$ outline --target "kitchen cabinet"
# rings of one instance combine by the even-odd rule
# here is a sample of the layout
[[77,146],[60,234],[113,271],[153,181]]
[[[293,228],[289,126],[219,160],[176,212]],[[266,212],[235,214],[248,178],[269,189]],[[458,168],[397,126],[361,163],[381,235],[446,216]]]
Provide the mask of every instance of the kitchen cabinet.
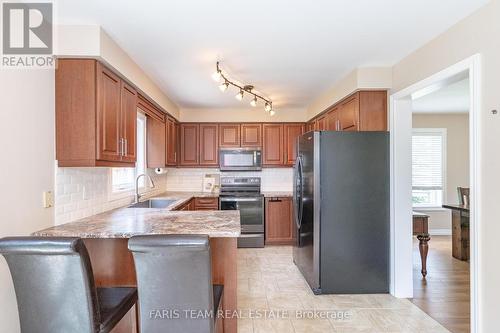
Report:
[[165,151],[166,158],[166,166],[177,166],[177,160],[178,138],[177,140],[178,134],[178,125],[173,118],[167,117],[165,123],[166,146],[165,144],[166,152]]
[[199,130],[199,125],[191,123],[184,123],[180,125],[180,157],[179,166],[199,166],[199,144],[198,140]]
[[334,108],[326,113],[326,130],[332,131],[336,131],[339,130],[339,129],[338,109],[339,108]]
[[279,123],[267,123],[262,125],[263,131],[263,137],[262,162],[263,166],[280,166],[284,165],[284,147],[283,132],[284,128],[283,124]]
[[58,59],[58,67],[55,74],[56,106],[56,158],[60,167],[89,167],[96,166],[119,167],[134,167],[136,159],[136,115],[137,93],[135,89],[116,74],[94,59]]
[[219,166],[218,151],[219,146],[218,141],[219,140],[218,129],[219,129],[217,124],[209,123],[199,124],[199,149],[200,153],[199,160],[199,166]]
[[315,123],[315,130],[318,131],[322,131],[326,130],[326,117],[324,116],[322,116],[318,118]]
[[217,197],[196,197],[194,200],[194,209],[197,210],[218,210],[219,208],[219,201]]
[[285,165],[293,166],[295,162],[297,153],[297,141],[298,137],[304,133],[305,127],[303,123],[284,123],[284,151],[285,155],[284,160]]
[[262,124],[254,123],[245,123],[241,125],[240,129],[241,135],[241,147],[262,147]]
[[359,131],[387,131],[387,91],[359,91],[347,97],[334,105],[314,119],[315,126],[315,130]]
[[220,147],[240,147],[241,143],[240,138],[240,124],[220,124],[219,127],[220,139],[219,141]]
[[354,96],[341,103],[339,107],[338,122],[339,120],[339,130],[346,131],[354,130],[358,130],[359,128],[358,126],[359,122],[358,118],[359,114],[359,100],[357,95]]
[[166,137],[165,133],[166,129],[165,123],[155,118],[151,117],[147,117],[146,145],[147,155],[146,153],[147,161],[147,167],[152,168],[165,167],[165,155],[166,151],[165,147],[166,141]]
[[194,199],[190,199],[190,200],[180,206],[175,210],[179,211],[190,211],[195,210]]
[[265,241],[266,245],[294,245],[296,236],[295,225],[293,219],[292,197],[274,197],[274,198],[265,198]]

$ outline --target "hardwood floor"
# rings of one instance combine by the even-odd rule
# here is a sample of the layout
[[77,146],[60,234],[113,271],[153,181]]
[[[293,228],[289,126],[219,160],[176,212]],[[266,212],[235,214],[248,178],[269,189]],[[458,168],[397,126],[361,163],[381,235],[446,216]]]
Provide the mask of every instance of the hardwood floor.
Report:
[[432,236],[429,245],[429,251],[427,263],[427,269],[428,273],[426,279],[423,279],[420,271],[421,267],[418,246],[418,241],[414,240],[414,248],[413,255],[414,297],[412,302],[449,330],[454,333],[470,332],[470,286],[469,263],[455,259],[451,254],[451,236]]

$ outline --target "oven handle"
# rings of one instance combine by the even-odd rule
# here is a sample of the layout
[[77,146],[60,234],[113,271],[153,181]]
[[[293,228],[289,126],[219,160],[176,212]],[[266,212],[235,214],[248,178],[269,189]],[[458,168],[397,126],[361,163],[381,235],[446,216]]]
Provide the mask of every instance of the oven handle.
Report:
[[220,201],[223,202],[233,201],[234,202],[253,202],[262,201],[262,198],[260,197],[251,198],[231,197],[228,197],[224,198],[220,198]]

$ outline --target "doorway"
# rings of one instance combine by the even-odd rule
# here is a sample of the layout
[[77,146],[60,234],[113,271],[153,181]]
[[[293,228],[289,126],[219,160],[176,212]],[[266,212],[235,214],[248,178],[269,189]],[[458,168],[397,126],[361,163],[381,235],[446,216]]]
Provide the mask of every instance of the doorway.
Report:
[[390,96],[391,167],[391,295],[402,298],[414,298],[413,254],[413,239],[412,164],[412,129],[413,101],[419,95],[425,95],[433,92],[461,78],[467,77],[470,98],[468,118],[469,134],[469,179],[470,197],[469,201],[470,215],[469,223],[470,255],[469,265],[470,291],[470,326],[471,332],[477,332],[476,314],[477,304],[476,294],[478,277],[477,264],[477,230],[479,226],[476,222],[479,216],[477,179],[479,170],[477,157],[478,151],[478,124],[480,80],[480,55],[475,55],[409,87]]

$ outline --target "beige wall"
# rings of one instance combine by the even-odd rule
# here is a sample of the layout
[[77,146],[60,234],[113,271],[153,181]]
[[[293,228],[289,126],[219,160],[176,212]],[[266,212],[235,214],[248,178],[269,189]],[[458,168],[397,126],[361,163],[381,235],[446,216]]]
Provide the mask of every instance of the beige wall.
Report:
[[57,27],[55,52],[58,56],[75,57],[95,57],[99,58],[124,76],[174,117],[179,118],[179,109],[176,104],[171,101],[165,92],[161,90],[158,86],[134,61],[123,49],[111,39],[107,33],[98,26],[69,26],[63,25]]
[[[54,191],[54,162],[55,156],[54,127],[55,123],[54,114],[54,70],[0,70],[0,90],[2,94],[0,101],[0,142],[2,142],[2,156],[0,166],[2,192],[0,196],[0,237],[20,235],[28,235],[32,232],[51,226],[53,222],[54,208],[42,208],[42,192],[47,191]],[[4,259],[0,255],[0,320],[2,332],[19,332],[19,323],[15,295],[9,271]]]
[[[446,153],[446,184],[445,203],[458,203],[456,187],[469,187],[469,123],[468,114],[413,114],[412,120],[413,124],[413,128],[446,128],[447,132]],[[438,234],[446,231],[451,235],[451,211],[447,210],[430,210],[432,211],[420,210],[430,216],[429,222],[430,234]]]
[[355,69],[329,89],[323,93],[307,106],[307,118],[310,119],[316,115],[355,91],[362,89],[388,89],[392,87],[392,68],[388,67],[382,67],[378,68],[359,68]]
[[498,313],[498,301],[500,297],[500,266],[498,262],[500,226],[500,213],[498,208],[500,200],[500,179],[498,175],[500,168],[500,114],[492,115],[491,110],[500,108],[500,0],[492,0],[490,3],[442,34],[395,65],[393,71],[393,93],[475,54],[479,53],[482,59],[481,82],[482,88],[481,97],[481,106],[479,117],[479,165],[481,177],[478,181],[479,192],[477,197],[481,215],[478,224],[478,239],[479,257],[478,268],[481,275],[478,281],[478,295],[479,301],[478,316],[480,328],[479,332],[496,332],[500,326],[500,317]]
[[240,109],[230,108],[217,109],[209,108],[199,108],[195,109],[181,108],[180,113],[180,121],[185,122],[304,122],[307,120],[306,109],[276,109],[276,114],[272,117],[260,107],[249,107]]

